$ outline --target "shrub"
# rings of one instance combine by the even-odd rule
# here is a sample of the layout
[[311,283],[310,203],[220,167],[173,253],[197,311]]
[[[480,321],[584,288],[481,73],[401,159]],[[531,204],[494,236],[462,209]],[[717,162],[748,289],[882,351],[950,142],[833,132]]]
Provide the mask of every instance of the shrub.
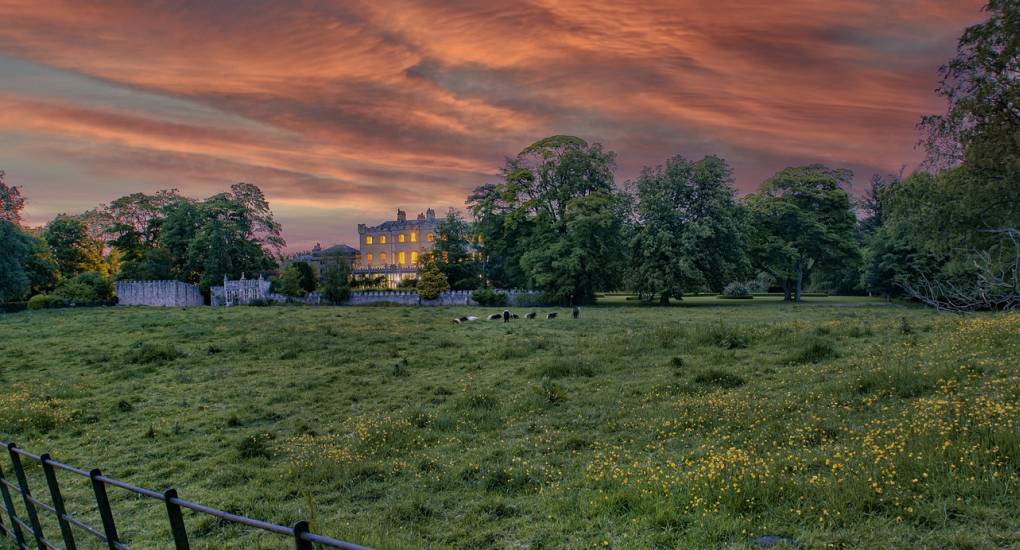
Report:
[[434,260],[430,260],[424,267],[417,284],[417,289],[422,299],[431,300],[438,298],[441,293],[450,289],[449,283],[447,277],[439,269]]
[[507,303],[507,293],[497,292],[490,289],[476,289],[471,294],[471,299],[483,306],[505,306]]
[[104,301],[112,298],[114,293],[113,284],[107,279],[97,272],[91,271],[81,273],[72,278],[61,281],[54,289],[53,295],[75,303]]
[[403,279],[398,282],[397,287],[399,289],[416,289],[418,281],[416,278],[411,278],[409,279]]
[[9,302],[0,304],[0,312],[13,313],[23,311],[27,309],[27,302]]
[[718,369],[709,369],[695,376],[694,382],[702,385],[729,389],[741,386],[746,382],[743,378],[735,374]]
[[158,364],[170,362],[184,356],[185,354],[172,345],[164,343],[154,343],[144,342],[138,344],[127,351],[124,357],[125,362],[133,364]]
[[728,298],[751,298],[752,288],[749,283],[742,281],[735,281],[726,285],[723,291],[722,295]]
[[32,297],[27,303],[27,309],[32,310],[50,309],[57,308],[66,307],[67,303],[65,299],[56,296],[41,294],[39,294]]

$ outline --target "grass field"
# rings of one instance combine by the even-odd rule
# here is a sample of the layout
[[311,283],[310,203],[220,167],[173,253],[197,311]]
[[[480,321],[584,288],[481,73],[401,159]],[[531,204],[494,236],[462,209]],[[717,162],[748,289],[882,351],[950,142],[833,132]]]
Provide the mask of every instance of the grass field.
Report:
[[[805,548],[1020,548],[1020,315],[951,316],[863,299],[817,298],[795,306],[767,298],[744,300],[690,299],[681,307],[641,307],[615,296],[572,321],[565,309],[556,320],[450,324],[453,315],[490,313],[484,308],[300,307],[165,309],[116,308],[27,312],[0,317],[0,436],[23,447],[154,489],[175,486],[185,498],[282,524],[309,517],[317,532],[382,548],[750,548],[755,536],[790,535]],[[135,548],[171,547],[163,505],[111,491],[120,531]],[[284,548],[289,542],[186,513],[194,548]],[[99,524],[84,483],[62,477],[72,510]],[[46,494],[37,468],[30,472],[39,493]]]

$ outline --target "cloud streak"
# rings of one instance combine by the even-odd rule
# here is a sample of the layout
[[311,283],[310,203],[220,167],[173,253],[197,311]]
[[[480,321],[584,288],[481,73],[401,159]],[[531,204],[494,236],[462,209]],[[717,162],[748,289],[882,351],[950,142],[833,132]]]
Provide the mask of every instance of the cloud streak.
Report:
[[[941,108],[933,92],[937,67],[948,59],[963,28],[981,17],[978,1],[819,2],[799,0],[770,5],[751,1],[701,2],[536,1],[492,4],[462,1],[300,2],[220,2],[0,0],[0,144],[0,166],[34,198],[29,217],[35,224],[80,201],[81,210],[129,192],[172,186],[201,197],[242,179],[262,185],[272,203],[286,206],[286,230],[294,247],[353,239],[355,222],[376,222],[394,207],[460,206],[469,189],[496,177],[503,157],[550,133],[571,133],[602,143],[619,154],[621,180],[678,152],[691,157],[716,152],[733,163],[740,190],[747,191],[785,165],[820,161],[856,169],[859,179],[917,163],[915,124],[921,114]],[[324,212],[335,214],[335,222],[313,237]]]

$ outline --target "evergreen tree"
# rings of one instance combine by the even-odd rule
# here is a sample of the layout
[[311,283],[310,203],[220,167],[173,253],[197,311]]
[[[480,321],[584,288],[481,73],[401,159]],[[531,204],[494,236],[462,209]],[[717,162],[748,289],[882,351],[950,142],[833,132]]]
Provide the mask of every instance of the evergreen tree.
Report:
[[435,261],[427,261],[424,265],[416,288],[422,299],[431,300],[438,298],[441,293],[450,289],[449,283],[445,275],[439,269]]
[[319,289],[325,299],[331,303],[338,304],[347,300],[350,296],[351,291],[350,280],[352,271],[350,263],[345,257],[338,255],[327,257],[324,261],[319,285]]

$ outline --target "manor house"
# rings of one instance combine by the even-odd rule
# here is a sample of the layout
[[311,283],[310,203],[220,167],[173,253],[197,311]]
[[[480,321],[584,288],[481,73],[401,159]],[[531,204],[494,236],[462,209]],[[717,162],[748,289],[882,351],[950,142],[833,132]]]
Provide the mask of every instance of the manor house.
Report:
[[416,219],[408,220],[405,211],[397,209],[397,220],[387,221],[375,226],[358,224],[359,244],[360,251],[355,260],[354,275],[360,278],[385,276],[387,286],[394,288],[401,280],[417,278],[419,257],[432,249],[436,236],[437,221],[435,211],[430,208],[423,213],[419,213]]

